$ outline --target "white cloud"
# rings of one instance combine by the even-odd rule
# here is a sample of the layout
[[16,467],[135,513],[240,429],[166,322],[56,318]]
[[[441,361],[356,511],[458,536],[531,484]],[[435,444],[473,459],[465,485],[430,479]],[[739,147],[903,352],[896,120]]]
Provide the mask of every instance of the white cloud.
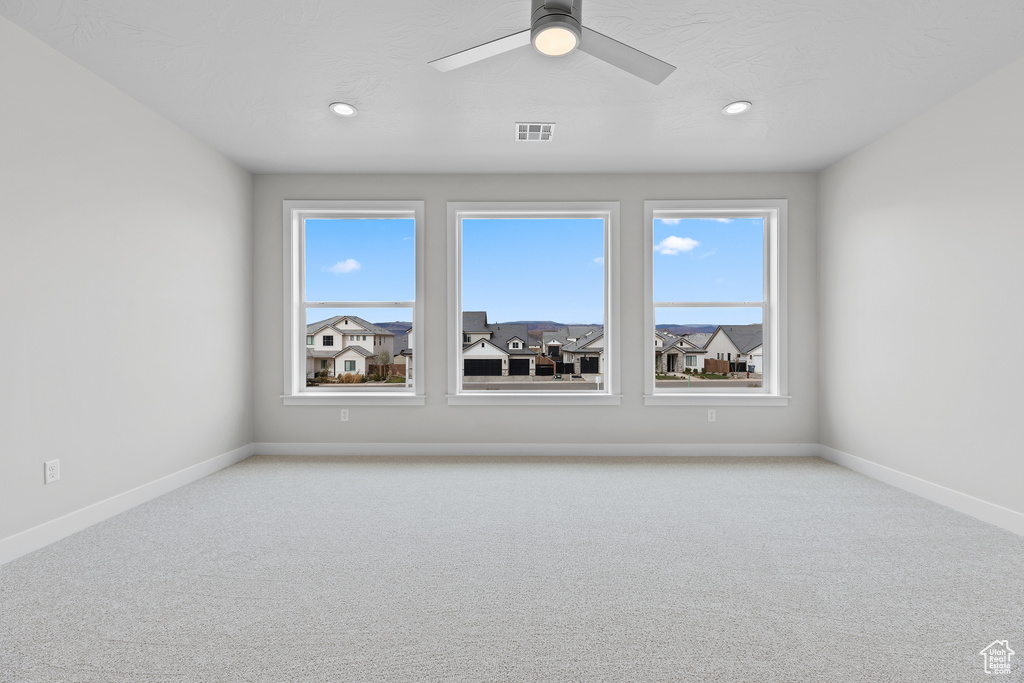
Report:
[[357,261],[351,258],[344,261],[340,261],[331,267],[324,269],[336,274],[343,274],[352,272],[361,269],[361,264]]
[[688,237],[684,238],[676,236],[669,236],[655,246],[655,251],[664,255],[675,255],[681,252],[688,252],[699,246],[699,242]]
[[594,264],[603,265],[604,263],[604,257],[597,257],[593,259]]
[[662,224],[669,225],[675,225],[680,223],[684,219],[678,218],[663,218],[658,220],[660,220]]
[[717,222],[724,223],[729,223],[733,222],[734,219],[726,218],[717,218],[713,220],[716,220]]
[[717,252],[717,248],[716,248],[704,253],[697,256],[697,258],[701,259],[706,258],[713,255]]

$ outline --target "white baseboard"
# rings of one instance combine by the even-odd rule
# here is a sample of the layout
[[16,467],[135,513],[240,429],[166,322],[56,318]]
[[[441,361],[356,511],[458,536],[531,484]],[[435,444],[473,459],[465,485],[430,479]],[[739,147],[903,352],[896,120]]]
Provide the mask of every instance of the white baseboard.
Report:
[[612,443],[592,444],[571,443],[563,444],[539,443],[254,443],[253,453],[260,455],[300,456],[508,456],[658,456],[777,457],[792,456],[813,457],[818,455],[818,444],[616,444]]
[[253,453],[253,443],[241,447],[104,500],[0,540],[0,565],[22,556],[118,514],[250,457]]
[[882,482],[927,499],[1024,537],[1024,514],[917,477],[826,446],[819,446],[819,457]]

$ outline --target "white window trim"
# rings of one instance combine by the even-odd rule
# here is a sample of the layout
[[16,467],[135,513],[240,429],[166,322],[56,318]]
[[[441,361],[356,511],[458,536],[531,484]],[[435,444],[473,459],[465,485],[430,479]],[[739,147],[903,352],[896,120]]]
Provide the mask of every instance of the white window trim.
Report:
[[[644,404],[653,406],[788,406],[787,283],[787,199],[772,200],[708,200],[644,201],[645,293]],[[765,216],[765,278],[763,315],[762,320],[764,345],[763,376],[768,379],[760,391],[735,392],[724,389],[682,393],[655,393],[655,350],[654,346],[655,310],[653,288],[653,224],[655,212],[678,211],[681,217],[748,216]]]
[[[448,220],[448,366],[448,405],[497,405],[501,406],[524,405],[621,405],[620,371],[619,224],[619,202],[449,202],[447,206]],[[461,221],[465,219],[507,217],[513,215],[520,218],[604,218],[607,224],[604,237],[605,335],[605,355],[607,368],[602,374],[602,391],[520,391],[512,392],[490,391],[460,391],[459,380],[462,370],[462,303],[461,299],[462,261]]]
[[[425,261],[424,238],[424,201],[379,201],[287,200],[283,202],[284,234],[284,298],[283,391],[282,400],[285,405],[343,405],[408,406],[425,404],[424,321]],[[310,392],[305,390],[305,346],[299,343],[305,333],[306,325],[301,313],[304,294],[304,243],[303,220],[310,218],[398,218],[414,218],[415,299],[410,307],[408,302],[344,302],[344,308],[411,308],[413,320],[413,346],[415,353],[413,388],[407,391],[371,391],[347,392],[343,390]],[[317,302],[305,302],[308,307],[329,307]]]

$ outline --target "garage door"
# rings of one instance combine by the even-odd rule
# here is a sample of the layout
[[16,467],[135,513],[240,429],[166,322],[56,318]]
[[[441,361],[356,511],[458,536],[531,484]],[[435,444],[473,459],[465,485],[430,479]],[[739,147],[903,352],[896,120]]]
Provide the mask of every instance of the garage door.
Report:
[[585,357],[581,359],[581,373],[598,373],[599,371],[598,367],[599,363],[599,359],[596,357]]
[[509,364],[509,375],[520,375],[529,376],[529,367],[530,363],[529,359],[510,359]]
[[466,359],[464,362],[464,376],[502,376],[502,361],[499,359]]

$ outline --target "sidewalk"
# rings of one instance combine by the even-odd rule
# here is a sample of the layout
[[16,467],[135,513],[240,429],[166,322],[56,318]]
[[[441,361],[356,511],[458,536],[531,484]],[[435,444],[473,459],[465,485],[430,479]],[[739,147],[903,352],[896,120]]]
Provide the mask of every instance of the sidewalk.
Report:
[[521,375],[509,376],[463,376],[463,383],[481,384],[522,383],[542,383],[561,384],[571,382],[576,383],[585,382],[594,383],[594,375],[583,375],[583,379],[577,378],[573,380],[569,374],[563,374],[561,380],[557,380],[550,376],[525,376]]

